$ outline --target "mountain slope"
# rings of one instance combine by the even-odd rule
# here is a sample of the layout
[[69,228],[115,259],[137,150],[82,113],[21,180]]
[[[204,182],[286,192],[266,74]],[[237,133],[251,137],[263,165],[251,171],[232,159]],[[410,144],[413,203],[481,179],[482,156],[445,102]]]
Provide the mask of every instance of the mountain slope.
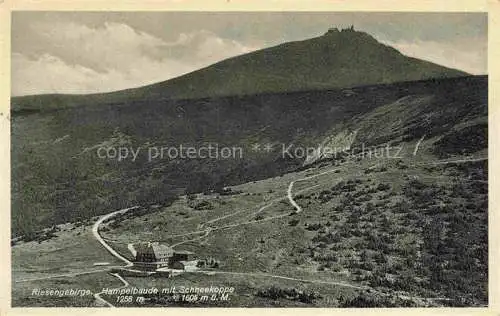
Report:
[[[131,102],[122,106],[104,105],[73,108],[50,112],[14,116],[12,121],[12,251],[14,280],[67,273],[103,260],[78,244],[92,242],[88,237],[92,217],[137,205],[141,207],[105,223],[100,232],[120,254],[129,254],[128,245],[148,240],[161,242],[194,252],[197,258],[215,258],[220,264],[213,275],[192,274],[188,278],[192,285],[219,284],[240,289],[237,296],[221,306],[316,306],[320,307],[483,306],[488,305],[488,80],[485,76],[467,77],[367,86],[343,90],[333,90],[203,99]],[[198,148],[208,142],[224,146],[242,146],[244,156],[226,159],[166,157],[148,161],[148,148],[183,145]],[[15,281],[14,304],[67,306],[67,300],[32,299],[31,289]],[[131,285],[139,288],[185,286],[186,277],[164,278],[127,277]],[[102,159],[98,148],[142,148],[136,159]],[[265,293],[281,293],[291,287],[320,294],[303,302]],[[322,155],[306,162],[298,148],[323,148],[351,149],[332,155]],[[68,286],[85,287],[90,281],[76,275]],[[369,292],[338,286],[338,281],[370,288]],[[54,287],[54,280],[37,280],[46,288]],[[146,300],[146,306],[159,306],[162,301]],[[72,306],[89,306],[87,302],[71,301]],[[254,144],[262,144],[265,150],[255,150]],[[268,275],[305,280],[300,282]],[[109,281],[93,275],[106,286]],[[442,298],[424,301],[419,297]],[[287,155],[283,148],[292,145]],[[394,301],[402,295],[409,299]],[[173,195],[189,193],[177,199]]]
[[[15,115],[12,119],[12,230],[14,235],[25,234],[60,222],[82,220],[117,209],[138,204],[168,203],[173,195],[184,192],[198,192],[284,174],[303,166],[307,157],[296,155],[290,158],[282,149],[293,143],[292,152],[297,148],[316,148],[320,146],[336,148],[371,146],[387,144],[406,144],[410,147],[425,135],[423,143],[437,156],[442,157],[479,152],[487,147],[484,127],[487,122],[487,77],[464,77],[457,78],[368,86],[344,90],[332,90],[190,100],[141,101],[131,102],[118,107],[112,104],[79,107],[27,115]],[[189,146],[200,148],[208,143],[242,148],[243,156],[229,159],[191,159],[162,157],[148,161],[148,148]],[[121,161],[99,157],[97,149],[110,147],[142,150],[134,161],[129,157]],[[253,144],[273,144],[272,151],[254,151]],[[321,163],[317,158],[310,158],[308,163]]]
[[467,75],[466,73],[403,55],[395,49],[380,43],[367,33],[347,29],[341,31],[331,30],[322,36],[306,40],[286,43],[228,59],[185,75],[169,80],[148,86],[109,93],[86,95],[56,95],[30,96],[13,98],[12,107],[15,111],[67,107],[86,104],[115,103],[129,102],[133,100],[182,99],[284,92],[339,88],[405,81],[411,81],[434,78],[457,77]]

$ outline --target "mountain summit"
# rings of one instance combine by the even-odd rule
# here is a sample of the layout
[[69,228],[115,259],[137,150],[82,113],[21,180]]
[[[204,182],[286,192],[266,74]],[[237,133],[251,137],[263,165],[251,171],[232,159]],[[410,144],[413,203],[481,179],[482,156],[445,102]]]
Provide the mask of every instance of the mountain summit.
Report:
[[322,36],[306,40],[285,43],[280,45],[224,60],[208,67],[173,79],[143,88],[136,89],[137,92],[158,93],[170,97],[183,98],[280,92],[350,87],[371,84],[390,83],[402,81],[411,81],[424,79],[462,76],[467,74],[457,70],[447,68],[428,62],[405,56],[395,49],[380,43],[368,33],[355,31],[352,27],[344,30],[331,29]]
[[[196,71],[162,82],[147,86],[120,91],[89,96],[44,96],[51,99],[53,104],[68,106],[89,102],[125,102],[134,99],[150,99],[164,98],[181,99],[283,92],[302,91],[322,89],[343,88],[365,85],[438,78],[466,76],[465,72],[448,68],[429,62],[406,56],[395,49],[379,42],[368,33],[357,31],[351,27],[340,30],[333,28],[328,30],[324,35],[306,40],[290,42],[227,59]],[[16,104],[32,105],[28,108],[43,108],[43,103],[49,103],[33,97],[15,98]]]

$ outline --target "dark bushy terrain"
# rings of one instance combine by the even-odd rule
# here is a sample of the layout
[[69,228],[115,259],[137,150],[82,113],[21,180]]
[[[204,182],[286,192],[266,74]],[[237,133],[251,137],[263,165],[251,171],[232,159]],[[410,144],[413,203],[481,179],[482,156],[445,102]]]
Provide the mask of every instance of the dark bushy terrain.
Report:
[[[380,183],[369,178],[360,178],[338,183],[329,190],[298,197],[301,205],[307,205],[311,212],[324,215],[317,221],[303,223],[304,229],[315,233],[310,242],[301,252],[320,264],[318,270],[340,271],[347,268],[355,280],[375,288],[413,293],[422,297],[447,297],[443,304],[453,306],[467,306],[487,304],[488,260],[488,203],[487,162],[464,164],[449,164],[424,172],[421,180],[412,178],[404,180],[399,188],[394,188],[388,183]],[[432,174],[449,175],[448,181],[439,182],[426,178]],[[352,304],[373,304],[363,299],[359,301],[343,302],[347,305]],[[335,206],[330,210],[332,202]]]
[[488,143],[488,127],[486,122],[482,124],[479,124],[465,127],[457,131],[452,131],[448,133],[437,142],[435,151],[438,156],[443,157],[460,154],[470,154],[487,147]]

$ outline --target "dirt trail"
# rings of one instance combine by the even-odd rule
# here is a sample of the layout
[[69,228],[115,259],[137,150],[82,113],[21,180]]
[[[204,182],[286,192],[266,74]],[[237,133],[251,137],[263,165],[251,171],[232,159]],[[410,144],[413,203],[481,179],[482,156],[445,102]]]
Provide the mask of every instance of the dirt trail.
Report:
[[[101,297],[101,296],[104,292],[100,291],[102,292],[96,293],[94,294],[94,298],[99,302],[109,307],[117,307],[115,306]],[[111,275],[112,275],[120,280],[123,284],[123,286],[116,288],[113,289],[120,289],[128,287],[130,284],[122,277],[119,274],[115,273],[111,273]]]
[[127,208],[112,212],[103,216],[97,221],[95,223],[92,228],[92,233],[99,243],[100,242],[109,253],[126,264],[126,266],[132,266],[133,264],[131,261],[122,256],[115,250],[100,236],[99,231],[99,226],[105,221],[109,219],[118,214],[122,214],[127,212],[131,210],[139,208],[139,206],[135,206],[133,207]]

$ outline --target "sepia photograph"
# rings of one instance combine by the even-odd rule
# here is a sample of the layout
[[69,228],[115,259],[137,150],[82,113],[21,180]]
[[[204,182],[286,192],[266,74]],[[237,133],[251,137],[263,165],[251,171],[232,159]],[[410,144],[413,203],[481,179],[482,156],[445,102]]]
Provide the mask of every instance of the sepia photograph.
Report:
[[488,12],[246,11],[15,11],[11,12],[10,49],[10,233],[11,307],[72,307],[129,308],[180,307],[213,308],[378,308],[489,307],[488,230]]

